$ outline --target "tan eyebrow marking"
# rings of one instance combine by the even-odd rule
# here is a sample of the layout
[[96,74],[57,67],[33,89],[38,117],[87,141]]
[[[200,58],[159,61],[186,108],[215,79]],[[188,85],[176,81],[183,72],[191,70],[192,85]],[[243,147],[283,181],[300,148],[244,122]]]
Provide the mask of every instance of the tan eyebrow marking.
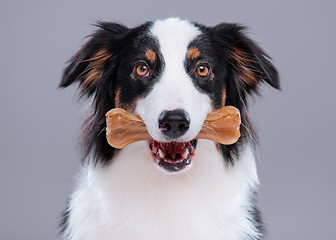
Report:
[[148,60],[152,63],[154,63],[156,59],[156,53],[151,49],[147,49],[145,55]]
[[199,57],[200,56],[200,52],[198,48],[194,47],[190,49],[187,54],[187,58],[191,59],[192,60],[193,60]]

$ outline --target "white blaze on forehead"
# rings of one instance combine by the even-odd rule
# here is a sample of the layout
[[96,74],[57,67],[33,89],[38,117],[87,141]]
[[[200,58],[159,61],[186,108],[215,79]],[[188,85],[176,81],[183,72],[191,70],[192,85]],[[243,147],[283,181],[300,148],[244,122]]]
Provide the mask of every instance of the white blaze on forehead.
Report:
[[161,75],[151,91],[145,98],[138,101],[136,111],[143,119],[151,136],[158,141],[164,141],[164,137],[158,127],[158,120],[159,116],[163,111],[170,110],[181,109],[188,113],[190,117],[190,127],[187,133],[178,140],[183,141],[189,141],[196,137],[200,130],[207,113],[211,110],[211,105],[210,98],[205,94],[200,92],[195,86],[192,79],[186,71],[185,66],[185,62],[189,43],[193,40],[201,33],[200,30],[188,21],[174,18],[170,19],[155,21],[149,32],[158,40],[159,46],[159,50],[163,58],[164,66]]
[[184,61],[189,43],[194,39],[201,33],[198,28],[193,25],[189,22],[185,20],[181,20],[176,18],[171,18],[164,20],[159,20],[155,21],[151,29],[151,33],[158,38],[160,46],[160,50],[165,59],[165,64],[170,64],[178,61],[179,64]]

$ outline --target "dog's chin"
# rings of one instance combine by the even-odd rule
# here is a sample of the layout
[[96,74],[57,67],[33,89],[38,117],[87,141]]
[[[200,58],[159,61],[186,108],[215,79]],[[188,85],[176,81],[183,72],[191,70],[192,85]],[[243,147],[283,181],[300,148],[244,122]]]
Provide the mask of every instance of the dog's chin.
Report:
[[197,144],[197,140],[195,139],[189,142],[179,142],[175,141],[169,142],[159,142],[152,140],[148,142],[149,148],[153,155],[155,162],[158,166],[164,170],[169,173],[177,173],[190,167],[195,151]]

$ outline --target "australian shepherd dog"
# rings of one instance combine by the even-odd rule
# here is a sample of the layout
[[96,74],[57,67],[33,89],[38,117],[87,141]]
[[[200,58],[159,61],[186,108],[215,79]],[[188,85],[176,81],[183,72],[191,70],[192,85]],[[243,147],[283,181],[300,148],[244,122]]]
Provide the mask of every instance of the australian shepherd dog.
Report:
[[[257,155],[257,137],[249,119],[248,102],[250,96],[258,92],[259,84],[266,83],[275,88],[279,88],[278,74],[269,57],[256,43],[246,36],[243,25],[224,23],[211,27],[175,18],[144,23],[134,29],[112,22],[98,22],[98,28],[88,41],[71,59],[64,72],[60,87],[66,87],[77,82],[80,96],[91,103],[82,127],[83,164],[76,189],[71,196],[62,223],[62,237],[69,240],[169,240],[256,240],[262,238],[263,228],[259,212],[254,204],[258,181],[256,165]],[[111,148],[106,139],[106,126],[105,113],[114,108],[122,108],[140,116],[153,140],[135,142],[121,149]],[[196,138],[208,113],[228,105],[239,108],[241,117],[241,137],[234,145],[223,145],[216,142]]]

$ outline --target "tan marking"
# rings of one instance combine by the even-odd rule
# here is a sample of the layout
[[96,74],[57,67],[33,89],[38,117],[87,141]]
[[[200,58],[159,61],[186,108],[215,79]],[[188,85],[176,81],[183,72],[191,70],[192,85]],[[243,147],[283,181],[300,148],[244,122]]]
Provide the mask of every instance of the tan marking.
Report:
[[136,98],[135,100],[130,103],[124,106],[124,109],[128,110],[130,112],[135,113],[136,106],[137,104],[136,105],[137,101],[141,98]]
[[238,68],[238,73],[240,77],[244,83],[251,86],[251,85],[255,85],[258,81],[258,79],[256,75],[253,72],[251,68],[251,62],[256,62],[252,59],[251,59],[249,55],[245,52],[239,49],[234,47],[233,50],[232,52],[231,50],[231,57],[237,62]]
[[84,84],[85,87],[91,87],[101,75],[102,71],[102,69],[97,67],[94,67],[85,75],[83,84]]
[[156,53],[151,49],[147,49],[145,55],[148,60],[152,63],[154,63],[156,60]]
[[222,97],[222,107],[224,107],[226,103],[226,92],[227,91],[223,90]]
[[121,101],[120,95],[121,91],[120,89],[121,88],[117,89],[115,97],[115,108],[122,108],[128,111],[133,113],[135,112],[136,104],[136,102],[140,99],[138,98],[134,99],[134,101],[133,101],[128,104],[123,104]]
[[200,52],[199,49],[194,47],[195,48],[191,48],[188,52],[187,55],[187,59],[188,58],[192,60],[194,60],[200,56]]
[[252,70],[246,67],[242,66],[241,67],[241,68],[238,74],[239,74],[240,78],[248,85],[250,86],[254,85],[258,83],[258,80],[256,76],[252,71]]
[[115,106],[116,108],[120,108],[121,107],[120,98],[120,89],[118,89],[115,96]]
[[100,78],[102,73],[103,73],[104,67],[104,63],[113,55],[110,53],[105,49],[100,49],[92,58],[81,61],[84,62],[91,62],[88,66],[85,71],[87,73],[82,76],[83,82],[84,87],[90,87]]
[[81,61],[82,62],[94,61],[98,61],[100,63],[104,62],[109,59],[112,55],[112,54],[107,51],[109,50],[103,49],[102,49],[98,51],[92,58]]
[[235,47],[233,47],[233,51],[231,51],[232,57],[233,58],[238,62],[242,64],[245,62],[247,63],[248,62],[255,62],[254,60],[250,58],[249,54]]

